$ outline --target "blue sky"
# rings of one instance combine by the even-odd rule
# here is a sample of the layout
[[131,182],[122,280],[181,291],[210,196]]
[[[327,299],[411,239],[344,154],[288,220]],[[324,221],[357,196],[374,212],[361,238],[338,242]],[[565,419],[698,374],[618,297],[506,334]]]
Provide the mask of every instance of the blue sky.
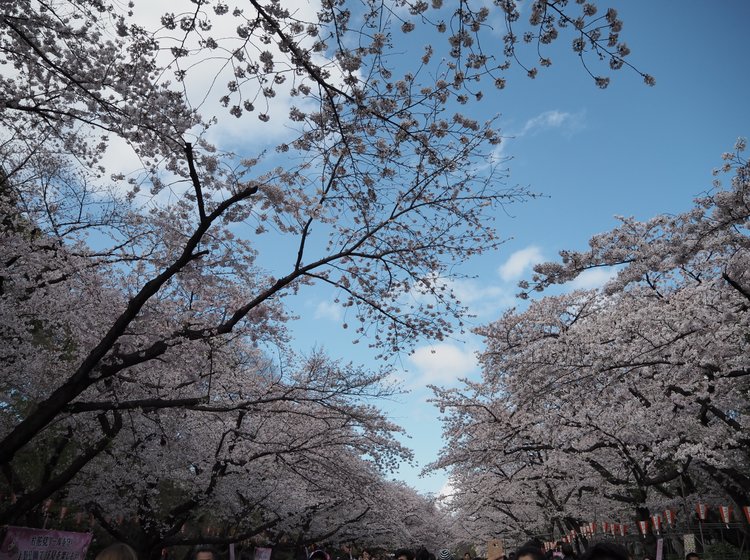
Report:
[[[554,64],[532,81],[519,72],[511,73],[505,90],[487,96],[478,108],[487,114],[500,113],[500,125],[507,137],[502,154],[509,156],[510,184],[528,185],[545,197],[511,207],[498,221],[499,230],[508,240],[500,251],[484,255],[461,268],[463,273],[477,277],[457,286],[478,316],[472,323],[479,325],[497,318],[503,310],[515,304],[516,282],[528,273],[531,263],[555,258],[559,250],[584,248],[590,236],[616,226],[615,214],[645,219],[660,213],[676,213],[690,208],[692,199],[711,187],[711,169],[720,165],[720,153],[731,149],[737,136],[750,136],[750,45],[747,38],[750,4],[747,0],[700,1],[696,0],[632,0],[600,3],[600,8],[616,7],[625,25],[621,35],[633,50],[629,60],[641,70],[655,76],[658,85],[647,88],[638,75],[625,69],[613,74],[608,90],[597,89],[565,42],[550,51]],[[448,479],[443,473],[420,479],[420,468],[435,459],[441,444],[438,411],[426,402],[430,395],[425,384],[454,385],[460,377],[478,375],[474,352],[481,349],[481,340],[469,335],[436,345],[426,341],[411,355],[394,359],[395,373],[411,393],[381,405],[411,434],[406,443],[414,449],[418,466],[403,466],[398,476],[422,491],[439,492]],[[363,345],[352,346],[347,332],[341,329],[340,310],[331,304],[332,295],[311,289],[289,302],[301,318],[291,325],[298,347],[322,346],[335,356],[367,364],[372,359]],[[601,275],[587,278],[592,286],[602,282]]]

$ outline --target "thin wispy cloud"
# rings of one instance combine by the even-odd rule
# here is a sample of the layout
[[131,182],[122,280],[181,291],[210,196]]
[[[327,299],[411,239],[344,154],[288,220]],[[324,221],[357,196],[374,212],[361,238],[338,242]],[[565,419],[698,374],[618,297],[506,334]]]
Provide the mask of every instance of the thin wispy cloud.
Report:
[[460,302],[468,308],[469,314],[480,319],[494,318],[502,309],[510,307],[515,304],[515,290],[498,284],[489,284],[479,279],[466,279],[464,280],[453,280],[447,283]]
[[589,269],[580,274],[576,279],[566,284],[566,286],[573,290],[580,289],[597,289],[602,287],[618,273],[615,267],[607,267],[605,268]]
[[499,267],[498,273],[503,281],[508,282],[519,279],[523,276],[526,271],[531,269],[535,265],[545,261],[540,248],[536,246],[530,246],[526,248],[512,253],[505,263]]
[[503,136],[502,141],[493,151],[490,156],[490,162],[496,164],[509,159],[508,152],[508,147],[511,142],[526,136],[531,136],[545,131],[556,130],[568,138],[585,127],[585,111],[574,113],[557,110],[548,110],[528,119],[518,131],[506,132]]
[[521,131],[517,136],[522,136],[536,133],[540,131],[552,129],[559,129],[568,134],[571,134],[579,130],[583,127],[583,113],[572,113],[556,110],[548,110],[526,121]]
[[508,142],[513,138],[504,136],[499,144],[495,146],[489,156],[488,161],[489,165],[496,166],[508,162],[513,158],[506,153]]
[[[494,316],[504,309],[515,304],[515,287],[504,286],[499,283],[488,283],[486,279],[470,279],[434,279],[430,281],[430,287],[439,293],[443,288],[452,292],[460,303],[468,309],[469,315],[483,319]],[[410,292],[410,296],[415,302],[425,303],[430,300],[431,296],[424,285],[418,285]]]
[[342,319],[343,313],[341,306],[327,301],[322,301],[317,304],[314,315],[314,319],[326,319],[339,322]]
[[449,386],[453,385],[460,379],[477,370],[478,366],[474,349],[463,347],[450,343],[438,343],[419,347],[407,359],[417,373],[417,376],[413,384],[414,388],[429,385]]

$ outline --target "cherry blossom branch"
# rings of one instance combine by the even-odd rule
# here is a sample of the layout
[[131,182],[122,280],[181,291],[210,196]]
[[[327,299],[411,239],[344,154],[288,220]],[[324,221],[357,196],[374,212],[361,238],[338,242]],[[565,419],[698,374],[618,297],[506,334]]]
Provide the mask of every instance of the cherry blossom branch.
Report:
[[190,178],[195,191],[200,221],[202,223],[206,221],[206,215],[202,191],[201,182],[196,169],[192,144],[186,141],[184,149],[189,169]]
[[109,102],[94,94],[89,88],[63,68],[54,63],[38,45],[33,41],[15,25],[11,21],[11,17],[3,15],[2,22],[14,31],[35,53],[50,68],[59,74],[65,77],[69,82],[73,84],[82,92],[84,96],[93,99],[96,103],[113,111],[118,112],[120,111],[113,103]]
[[747,299],[750,300],[750,291],[746,289],[740,284],[729,276],[726,272],[722,272],[722,278],[731,286],[741,294]]
[[117,341],[145,304],[152,297],[173,277],[196,258],[195,250],[212,223],[230,207],[248,198],[257,192],[259,186],[253,185],[243,189],[219,204],[206,220],[201,222],[185,245],[179,257],[169,266],[154,278],[148,281],[134,297],[130,299],[126,308],[95,347],[89,353],[72,375],[43,401],[39,405],[37,409],[17,424],[14,428],[0,443],[0,464],[10,461],[18,450],[28,442],[61,412],[63,408],[88,387],[100,380],[100,377],[95,377],[91,374],[99,367],[102,377],[108,377],[128,366],[128,362],[135,364],[162,354],[166,351],[168,345],[167,341],[161,341],[145,351],[137,352],[126,357],[115,357],[115,363],[108,365],[100,365],[103,358],[114,348]]

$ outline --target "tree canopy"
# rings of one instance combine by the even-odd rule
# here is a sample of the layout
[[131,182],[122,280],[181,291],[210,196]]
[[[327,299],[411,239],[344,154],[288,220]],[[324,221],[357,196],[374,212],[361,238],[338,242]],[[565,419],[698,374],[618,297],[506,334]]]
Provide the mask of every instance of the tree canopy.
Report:
[[750,398],[748,344],[750,168],[744,156],[745,140],[740,139],[717,173],[731,175],[729,185],[716,184],[690,211],[676,215],[661,215],[645,222],[623,217],[617,229],[592,237],[587,251],[562,251],[562,261],[538,265],[531,280],[521,282],[522,297],[548,290],[596,267],[613,267],[613,278],[600,290],[580,290],[533,299],[525,310],[510,310],[498,320],[477,330],[485,339],[482,381],[454,390],[436,390],[435,402],[448,411],[445,421],[446,446],[437,465],[452,468],[456,490],[452,506],[474,522],[470,529],[480,536],[499,522],[516,532],[564,533],[578,528],[598,511],[599,520],[649,520],[649,515],[670,507],[681,510],[686,498],[733,504],[738,512],[750,499],[748,417]]
[[[271,529],[290,538],[313,539],[331,532],[353,538],[365,522],[384,521],[382,506],[396,499],[423,513],[419,523],[392,522],[381,534],[426,534],[439,515],[428,501],[385,479],[385,472],[410,455],[393,436],[399,431],[370,401],[393,393],[384,370],[374,372],[315,353],[294,352],[285,325],[289,315],[284,300],[313,283],[331,286],[355,317],[354,334],[386,355],[406,350],[421,337],[442,338],[461,326],[462,307],[445,284],[455,265],[501,243],[492,221],[498,208],[531,195],[524,189],[505,186],[499,162],[488,156],[501,137],[493,119],[481,122],[458,109],[481,100],[483,87],[504,87],[507,73],[517,65],[530,77],[552,62],[543,50],[567,33],[574,53],[601,88],[610,80],[592,69],[602,63],[614,71],[627,65],[628,46],[619,39],[622,24],[613,8],[601,13],[592,2],[534,1],[525,22],[513,0],[490,7],[436,2],[324,2],[315,9],[278,2],[180,2],[175,12],[156,14],[146,7],[103,0],[6,1],[0,19],[0,109],[1,307],[0,487],[14,498],[0,506],[2,522],[31,519],[45,500],[59,496],[92,512],[112,534],[138,544],[142,553],[155,554],[165,545],[191,541],[180,527],[207,515],[230,517],[239,532],[218,536],[224,543]],[[421,58],[413,65],[392,55],[392,46],[419,26],[429,37]],[[242,136],[260,137],[283,125],[289,130],[266,157],[243,148]],[[500,48],[483,49],[493,13],[507,25]],[[107,521],[114,507],[138,520],[130,536]],[[235,141],[222,141],[223,125],[236,119],[252,119]],[[261,255],[277,253],[277,271],[260,266]]]

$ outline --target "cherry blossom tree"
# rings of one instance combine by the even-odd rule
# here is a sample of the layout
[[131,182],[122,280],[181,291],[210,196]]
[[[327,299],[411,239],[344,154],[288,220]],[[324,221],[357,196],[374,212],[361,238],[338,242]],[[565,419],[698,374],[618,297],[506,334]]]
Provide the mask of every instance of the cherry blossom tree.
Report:
[[[361,402],[393,393],[383,381],[388,371],[369,372],[348,364],[337,364],[318,353],[301,360],[285,350],[278,367],[252,341],[284,341],[278,319],[257,317],[252,330],[241,329],[220,343],[187,345],[149,365],[147,372],[135,370],[97,386],[66,407],[64,413],[4,470],[7,494],[16,497],[1,513],[6,521],[33,520],[42,513],[35,506],[52,495],[74,509],[93,512],[98,523],[116,537],[133,544],[144,556],[158,555],[164,546],[206,541],[206,534],[182,532],[185,525],[222,524],[233,532],[208,537],[216,543],[238,541],[271,529],[282,536],[291,533],[305,542],[331,538],[346,528],[347,535],[360,534],[368,515],[392,521],[390,535],[410,532],[382,513],[383,501],[362,498],[362,490],[383,487],[382,473],[410,456],[391,436],[398,428],[385,420],[379,411]],[[9,266],[3,280],[4,311],[3,338],[17,342],[2,356],[7,368],[3,421],[10,425],[49,390],[43,383],[55,384],[55,372],[68,366],[107,313],[123,301],[121,263],[91,260],[44,234],[23,216],[9,211],[2,258]],[[150,303],[144,324],[176,315],[178,299],[170,296]],[[71,314],[69,294],[75,290],[82,299]],[[306,532],[297,530],[307,521],[313,523]],[[225,296],[232,293],[233,285],[223,285]],[[125,515],[130,523],[115,523]],[[201,312],[195,300],[190,309]],[[379,499],[382,492],[371,490]]]
[[[592,239],[589,253],[563,253],[564,265],[540,265],[533,280],[535,289],[575,276],[586,269],[598,266],[622,266],[617,275],[604,289],[608,295],[624,294],[650,301],[649,310],[662,321],[648,323],[638,314],[639,324],[625,324],[625,329],[633,337],[636,330],[653,334],[643,353],[658,354],[655,366],[664,366],[672,377],[661,380],[661,393],[670,398],[676,407],[692,420],[693,429],[700,430],[696,441],[679,441],[680,446],[686,445],[685,456],[695,458],[738,503],[748,499],[747,493],[735,491],[748,485],[741,474],[748,458],[746,415],[747,409],[747,363],[744,355],[747,325],[747,217],[748,164],[743,154],[747,142],[740,138],[733,151],[723,154],[724,164],[716,173],[733,173],[729,187],[723,189],[718,179],[712,192],[697,201],[694,210],[676,217],[661,216],[644,223],[623,219],[623,227]],[[648,397],[635,395],[646,407]],[[630,357],[631,367],[640,365]],[[627,363],[621,359],[613,364]],[[726,440],[732,443],[716,445]]]
[[532,281],[521,283],[523,297],[573,279],[584,271],[598,267],[615,267],[616,274],[602,289],[543,296],[521,312],[513,310],[479,331],[488,341],[481,358],[484,368],[483,381],[458,390],[436,392],[436,402],[449,411],[445,424],[449,443],[438,465],[454,468],[459,494],[470,489],[480,498],[473,512],[462,495],[455,505],[469,515],[488,516],[496,499],[507,507],[506,517],[523,525],[538,513],[575,523],[601,514],[646,521],[650,512],[669,506],[680,508],[689,496],[733,501],[738,509],[748,501],[748,383],[747,348],[748,192],[750,169],[742,154],[746,142],[739,139],[734,152],[725,154],[723,172],[733,174],[729,188],[718,183],[691,211],[675,216],[659,216],[645,223],[623,218],[621,227],[592,238],[587,252],[563,251],[563,262],[538,265]]

